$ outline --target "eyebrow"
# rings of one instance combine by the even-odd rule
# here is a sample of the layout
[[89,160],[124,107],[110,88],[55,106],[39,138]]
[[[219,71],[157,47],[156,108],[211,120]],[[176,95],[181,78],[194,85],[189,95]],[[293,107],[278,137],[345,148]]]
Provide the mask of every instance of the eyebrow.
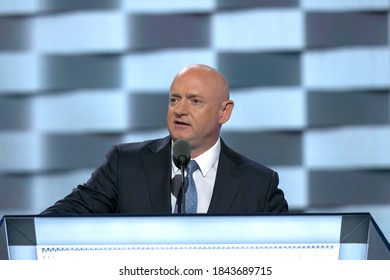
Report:
[[199,98],[203,98],[203,96],[199,94],[195,93],[189,93],[188,96],[188,98],[192,98],[196,97]]
[[[202,98],[204,97],[197,93],[187,93],[183,95],[186,96],[188,98],[192,98],[196,97],[198,98]],[[176,92],[169,93],[169,96],[172,97],[172,96],[174,97],[178,97],[182,96],[182,95]]]

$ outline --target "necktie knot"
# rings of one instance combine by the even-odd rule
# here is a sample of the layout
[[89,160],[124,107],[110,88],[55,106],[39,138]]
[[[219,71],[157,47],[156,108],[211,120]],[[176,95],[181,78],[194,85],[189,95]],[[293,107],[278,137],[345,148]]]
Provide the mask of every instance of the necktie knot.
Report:
[[188,175],[191,176],[192,176],[193,172],[194,172],[199,169],[199,167],[196,161],[195,160],[191,160],[188,165],[187,170],[188,168]]

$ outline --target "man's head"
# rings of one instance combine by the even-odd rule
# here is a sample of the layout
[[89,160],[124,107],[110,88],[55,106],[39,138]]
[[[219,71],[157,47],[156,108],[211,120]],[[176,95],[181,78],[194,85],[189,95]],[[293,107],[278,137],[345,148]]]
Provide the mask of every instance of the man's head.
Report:
[[229,99],[229,89],[227,81],[222,74],[213,68],[205,65],[196,64],[185,67],[175,77],[170,87],[167,121],[168,129],[173,140],[184,139],[190,143],[192,149],[191,156],[193,158],[201,154],[213,146],[216,142],[219,136],[222,124],[228,121],[231,115],[234,105],[233,101]]

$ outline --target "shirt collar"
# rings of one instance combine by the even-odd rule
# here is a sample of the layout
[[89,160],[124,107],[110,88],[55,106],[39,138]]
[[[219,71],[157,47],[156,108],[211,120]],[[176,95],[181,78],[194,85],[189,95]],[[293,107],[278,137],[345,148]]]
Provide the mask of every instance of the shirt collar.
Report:
[[204,178],[218,160],[219,159],[220,149],[221,147],[220,138],[218,138],[217,142],[208,150],[192,160],[196,160],[196,161],[203,176]]
[[[209,150],[208,150],[195,158],[192,159],[196,161],[203,176],[204,178],[211,169],[218,161],[221,147],[221,142],[219,137],[217,141]],[[172,159],[172,167],[174,171],[175,175],[179,170],[175,165]]]

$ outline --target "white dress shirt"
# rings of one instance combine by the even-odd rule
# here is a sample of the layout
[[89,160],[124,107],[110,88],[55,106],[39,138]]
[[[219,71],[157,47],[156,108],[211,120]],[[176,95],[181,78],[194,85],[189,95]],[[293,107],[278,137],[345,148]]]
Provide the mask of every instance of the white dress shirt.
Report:
[[[191,159],[196,161],[199,167],[200,168],[193,173],[193,177],[196,185],[198,197],[198,202],[197,213],[207,213],[210,204],[217,172],[218,163],[221,145],[220,138],[218,138],[218,141],[208,150],[202,154],[195,158]],[[172,160],[172,178],[176,175],[181,174],[181,170],[175,166]],[[171,194],[172,212],[174,211],[176,203],[176,199],[173,194]]]

